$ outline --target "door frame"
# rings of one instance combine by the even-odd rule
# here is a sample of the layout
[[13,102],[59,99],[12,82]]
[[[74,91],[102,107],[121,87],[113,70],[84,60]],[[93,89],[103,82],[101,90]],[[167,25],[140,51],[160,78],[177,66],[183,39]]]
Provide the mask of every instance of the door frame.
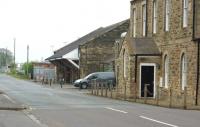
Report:
[[155,98],[156,96],[156,63],[140,63],[140,74],[139,78],[140,76],[139,83],[139,97],[142,98],[144,97],[141,97],[141,80],[142,70],[142,66],[153,66],[154,68],[154,82],[153,80],[154,84],[154,89],[153,93],[154,93],[153,97],[150,98]]

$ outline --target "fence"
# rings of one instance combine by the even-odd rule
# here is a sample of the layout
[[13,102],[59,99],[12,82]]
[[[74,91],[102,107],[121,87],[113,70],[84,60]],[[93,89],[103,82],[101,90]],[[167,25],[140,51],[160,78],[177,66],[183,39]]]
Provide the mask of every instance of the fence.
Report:
[[[144,93],[143,97],[139,97],[136,93],[134,98],[133,96],[131,100],[128,96],[127,98],[126,87],[127,86],[123,86],[126,88],[122,89],[118,89],[112,83],[112,81],[102,81],[92,80],[91,85],[91,94],[94,95],[99,96],[112,98],[117,99],[129,100],[131,101],[144,103],[149,104],[164,106],[169,107],[174,107],[178,104],[175,103],[182,103],[177,105],[179,105],[179,107],[186,109],[188,108],[188,99],[190,99],[188,93],[188,89],[189,88],[185,87],[183,93],[181,94],[182,98],[180,102],[176,102],[174,98],[177,96],[176,94],[178,92],[174,90],[173,89],[172,87],[169,87],[167,91],[165,88],[157,86],[155,91],[155,97],[154,94],[148,90],[148,84],[145,84],[143,93]],[[124,91],[124,96],[122,97],[118,97],[118,92],[121,90],[122,94]],[[149,96],[153,96],[153,97],[149,97]],[[163,94],[164,93],[166,94]]]
[[93,95],[105,97],[116,98],[116,91],[114,82],[111,80],[106,81],[102,80],[92,80],[91,83],[91,94]]

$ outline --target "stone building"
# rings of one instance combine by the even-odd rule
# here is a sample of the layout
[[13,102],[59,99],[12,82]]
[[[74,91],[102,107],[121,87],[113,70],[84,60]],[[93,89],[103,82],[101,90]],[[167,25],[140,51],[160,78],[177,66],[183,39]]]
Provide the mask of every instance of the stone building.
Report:
[[[125,38],[123,38],[115,44],[116,64],[115,68],[117,77],[117,91],[118,97],[123,97],[129,99],[133,99],[140,102],[144,102],[157,105],[171,107],[189,107],[197,105],[200,105],[199,88],[198,90],[199,82],[199,43],[194,38],[195,26],[195,22],[194,18],[196,14],[194,10],[195,0],[131,0],[131,5],[130,28]],[[195,4],[199,9],[199,4]]]
[[102,28],[99,28],[95,30],[78,39],[63,47],[55,51],[53,55],[47,58],[46,60],[49,61],[55,65],[56,65],[57,73],[57,80],[62,77],[64,78],[66,83],[73,83],[75,80],[80,78],[80,74],[79,59],[79,45],[81,45],[91,40],[97,36],[99,35],[99,34],[102,30]]
[[84,36],[65,46],[55,51],[53,55],[47,58],[46,60],[49,61],[55,65],[56,65],[57,79],[64,78],[66,83],[73,83],[75,80],[85,76],[90,73],[96,71],[113,71],[114,69],[114,63],[115,59],[114,48],[115,39],[119,39],[121,34],[122,33],[127,31],[129,27],[129,20],[127,20],[111,25],[107,27],[101,27],[89,33]]
[[122,33],[127,32],[127,31],[129,27],[129,20],[125,20],[118,23],[105,27],[101,27],[98,32],[97,36],[94,37],[94,38],[87,42],[79,46],[80,60],[80,77],[82,78],[89,74],[94,72],[105,71],[114,71],[115,66],[114,61],[115,61],[115,57],[114,48],[115,40],[120,38]]

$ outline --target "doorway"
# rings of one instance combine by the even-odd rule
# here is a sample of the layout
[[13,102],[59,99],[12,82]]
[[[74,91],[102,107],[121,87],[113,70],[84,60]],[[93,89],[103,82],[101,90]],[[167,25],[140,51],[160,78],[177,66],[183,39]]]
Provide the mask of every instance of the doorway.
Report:
[[156,65],[154,64],[150,64],[144,63],[140,65],[140,97],[144,97],[145,95],[145,85],[147,85],[147,97],[155,97],[155,76],[156,72],[155,74]]

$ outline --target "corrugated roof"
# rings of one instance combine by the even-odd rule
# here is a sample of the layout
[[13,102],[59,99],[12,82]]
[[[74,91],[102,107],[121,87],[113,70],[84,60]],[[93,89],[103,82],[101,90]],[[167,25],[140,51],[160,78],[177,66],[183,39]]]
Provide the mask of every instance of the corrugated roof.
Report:
[[133,54],[136,55],[159,55],[161,54],[156,44],[153,39],[154,38],[150,38],[144,37],[146,38],[130,38],[131,46],[132,44]]
[[48,60],[59,58],[63,58],[61,57],[63,56],[75,49],[79,47],[78,46],[88,42],[96,38],[101,36],[110,31],[124,24],[129,23],[129,19],[125,20],[121,22],[108,26],[104,28],[102,27],[95,30],[88,34],[73,42],[63,47],[56,51],[55,51],[54,55],[53,55],[50,57],[45,60]]

